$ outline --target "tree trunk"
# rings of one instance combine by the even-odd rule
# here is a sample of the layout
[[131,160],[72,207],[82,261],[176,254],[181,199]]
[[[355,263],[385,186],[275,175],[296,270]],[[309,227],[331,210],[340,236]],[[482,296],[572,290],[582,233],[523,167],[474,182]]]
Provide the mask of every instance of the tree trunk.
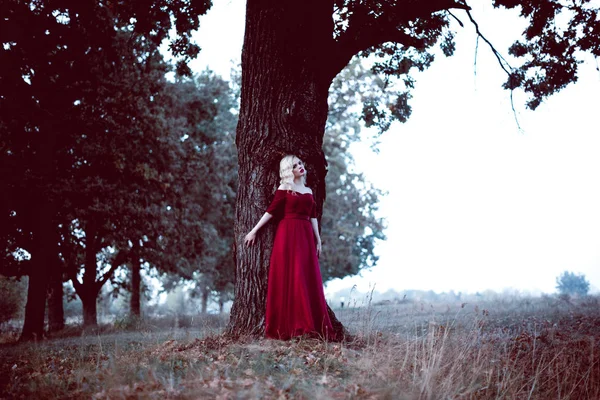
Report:
[[207,313],[207,308],[208,300],[210,292],[208,288],[204,286],[201,291],[201,311],[202,315]]
[[33,250],[31,258],[32,266],[29,274],[27,300],[25,311],[25,317],[23,329],[19,340],[24,341],[40,339],[43,337],[48,281],[50,273],[50,260],[55,260],[58,253],[54,222],[55,209],[50,191],[55,180],[54,165],[54,152],[56,136],[53,125],[50,121],[41,131],[37,149],[37,156],[34,161],[34,167],[39,179],[38,187],[34,190],[35,197],[32,201],[32,211],[36,214],[34,218],[35,224],[33,228]]
[[95,225],[93,221],[89,221],[85,229],[86,239],[84,271],[81,283],[77,276],[77,268],[67,269],[70,273],[70,278],[76,292],[83,304],[84,328],[93,327],[97,327],[97,299],[102,287],[113,274],[115,270],[129,259],[130,251],[119,250],[113,261],[109,270],[96,281],[97,267],[97,255],[99,248],[97,233]]
[[97,327],[97,298],[101,287],[96,280],[97,268],[97,245],[96,230],[94,222],[90,221],[85,228],[85,242],[86,246],[85,251],[85,260],[82,284],[74,285],[77,293],[83,304],[84,327]]
[[308,174],[308,184],[313,190],[320,216],[325,196],[326,161],[322,149],[323,136],[328,110],[328,90],[334,75],[324,65],[328,50],[333,44],[332,2],[324,0],[291,1],[271,0],[247,0],[246,27],[242,60],[242,84],[241,103],[236,142],[238,150],[239,174],[239,185],[237,197],[235,231],[236,243],[234,253],[236,265],[235,299],[232,307],[228,332],[231,336],[263,334],[268,270],[275,227],[272,223],[261,229],[253,246],[247,248],[243,243],[244,236],[257,222],[265,211],[279,182],[279,161],[286,154],[295,154],[306,162]]
[[43,255],[43,251],[36,251],[31,257],[32,267],[29,275],[28,282],[27,300],[25,310],[25,316],[23,328],[19,341],[39,340],[43,338],[44,328],[44,321],[46,304],[47,278],[48,273]]
[[49,331],[54,332],[62,330],[64,326],[63,288],[62,270],[59,260],[55,260],[52,264],[48,290],[48,311]]
[[131,292],[130,309],[131,315],[139,318],[141,315],[140,297],[141,287],[141,266],[139,258],[135,257],[134,258],[131,263]]
[[83,307],[83,322],[84,328],[97,327],[97,292],[95,293],[87,293],[80,297]]

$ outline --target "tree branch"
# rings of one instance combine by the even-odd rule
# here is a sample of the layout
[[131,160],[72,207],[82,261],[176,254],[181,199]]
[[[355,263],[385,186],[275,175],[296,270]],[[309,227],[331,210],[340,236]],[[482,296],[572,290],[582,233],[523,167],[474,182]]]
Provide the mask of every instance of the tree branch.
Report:
[[512,70],[512,68],[503,56],[497,51],[493,45],[481,32],[478,24],[474,19],[468,8],[466,12],[471,22],[474,26],[478,37],[485,41],[488,45],[497,59],[499,64],[504,71],[509,75],[512,73],[508,69]]
[[334,44],[334,49],[331,61],[331,78],[338,74],[348,63],[353,56],[369,48],[389,42],[399,43],[411,47],[420,47],[424,46],[424,40],[412,36],[399,29],[400,25],[419,18],[427,17],[436,12],[444,10],[455,9],[471,10],[465,3],[454,0],[405,0],[397,3],[395,7],[387,11],[388,16],[384,15],[375,18],[370,12],[370,8],[366,4],[355,7],[349,21],[348,29],[340,35],[339,39]]
[[[485,36],[481,32],[478,24],[473,17],[470,11],[467,8],[466,12],[471,22],[474,26],[476,31],[477,37],[477,41],[475,53],[474,67],[476,75],[478,43],[480,37],[489,47],[495,56],[500,66],[510,78],[512,68],[508,62]],[[522,131],[516,112],[514,105],[513,93],[513,89],[510,89],[510,98],[511,106],[517,127],[519,131]]]
[[129,250],[119,250],[114,260],[111,265],[110,269],[96,282],[96,288],[99,290],[110,278],[113,274],[116,269],[124,263],[129,258],[130,252]]
[[76,293],[80,294],[83,293],[83,286],[81,282],[77,279],[77,268],[67,266],[66,271],[67,269],[67,274],[72,282]]
[[463,27],[464,29],[464,25],[463,22],[450,11],[448,11],[448,14],[455,19],[462,29]]

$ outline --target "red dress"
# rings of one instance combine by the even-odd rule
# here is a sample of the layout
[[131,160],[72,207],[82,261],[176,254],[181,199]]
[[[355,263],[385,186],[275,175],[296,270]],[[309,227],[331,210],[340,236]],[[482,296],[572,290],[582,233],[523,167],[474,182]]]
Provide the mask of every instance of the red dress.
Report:
[[265,323],[266,337],[277,339],[286,340],[292,337],[306,334],[318,336],[327,339],[334,339],[334,331],[327,311],[313,229],[309,218],[316,218],[316,205],[312,195],[308,192],[304,194],[285,190],[277,190],[274,199],[267,210],[268,213],[282,218],[277,228],[270,263]]

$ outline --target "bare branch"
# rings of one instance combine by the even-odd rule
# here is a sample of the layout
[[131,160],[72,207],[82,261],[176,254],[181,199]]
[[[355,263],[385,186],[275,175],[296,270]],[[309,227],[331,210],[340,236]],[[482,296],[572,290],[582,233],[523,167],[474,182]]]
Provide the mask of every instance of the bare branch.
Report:
[[476,77],[477,71],[477,63],[479,46],[479,42],[480,36],[477,36],[476,39],[475,51],[474,58],[474,74]]
[[457,21],[461,27],[461,28],[465,26],[464,25],[463,22],[450,11],[448,9],[447,13]]
[[[469,9],[467,9],[466,12],[471,22],[474,26],[477,34],[477,39],[475,51],[474,70],[474,75],[476,75],[477,59],[479,41],[480,37],[489,47],[492,51],[496,58],[500,67],[504,70],[506,74],[510,77],[512,69],[513,69],[508,62],[485,36],[481,32],[478,24],[473,17]],[[514,103],[513,94],[514,90],[510,88],[510,96],[511,106],[515,120],[518,130],[522,132],[522,129],[518,120]]]
[[484,40],[488,45],[497,59],[499,64],[504,71],[509,75],[512,73],[509,70],[512,70],[512,68],[508,62],[504,58],[496,49],[493,45],[481,32],[478,24],[474,19],[469,9],[467,9],[466,12],[470,20],[474,26],[476,30],[478,37]]
[[511,89],[510,94],[511,106],[517,127],[519,131],[520,132],[522,133],[523,131],[518,120],[518,119],[514,105],[513,96],[514,90]]

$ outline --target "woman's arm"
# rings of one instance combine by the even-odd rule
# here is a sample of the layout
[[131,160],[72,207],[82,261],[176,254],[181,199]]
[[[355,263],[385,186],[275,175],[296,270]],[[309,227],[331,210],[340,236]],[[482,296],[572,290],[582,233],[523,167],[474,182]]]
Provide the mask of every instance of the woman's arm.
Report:
[[254,228],[246,235],[244,240],[247,246],[250,246],[256,238],[256,234],[260,228],[266,224],[273,216],[270,213],[266,212],[264,214]]
[[321,240],[318,228],[318,222],[316,218],[312,218],[310,219],[316,241],[317,255],[319,257],[321,253],[322,247]]

